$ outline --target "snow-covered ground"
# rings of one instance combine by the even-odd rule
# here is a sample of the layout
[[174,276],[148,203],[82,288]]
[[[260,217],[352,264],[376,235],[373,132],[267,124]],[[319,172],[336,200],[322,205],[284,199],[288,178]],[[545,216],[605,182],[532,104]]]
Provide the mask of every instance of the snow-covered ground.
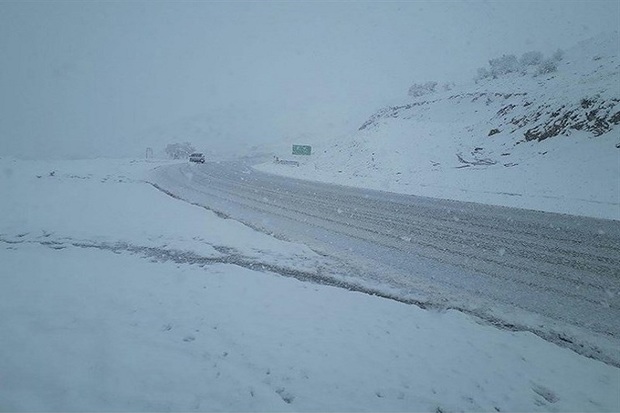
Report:
[[[299,168],[269,162],[257,167],[263,171],[300,178],[409,194],[620,220],[620,140],[617,126],[620,121],[620,60],[618,56],[618,33],[614,32],[585,41],[566,51],[555,72],[535,76],[531,69],[526,73],[512,73],[493,79],[484,79],[397,103],[376,113],[356,131],[338,139],[332,136],[313,142],[313,156],[297,156]],[[293,159],[290,146],[283,146],[273,154],[282,159]]]
[[0,409],[12,411],[142,411],[146,410],[271,411],[620,411],[620,370],[543,341],[533,334],[502,331],[455,311],[438,312],[342,289],[303,282],[276,274],[278,268],[305,269],[324,265],[323,258],[302,245],[284,242],[166,195],[141,180],[156,163],[105,160],[62,162],[19,161],[0,159]]

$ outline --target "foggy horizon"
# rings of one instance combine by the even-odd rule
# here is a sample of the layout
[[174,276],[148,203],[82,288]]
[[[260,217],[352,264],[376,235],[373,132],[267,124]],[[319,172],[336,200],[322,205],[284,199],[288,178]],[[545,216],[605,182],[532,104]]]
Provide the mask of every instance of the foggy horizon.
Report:
[[192,117],[216,118],[212,123],[222,134],[214,134],[213,147],[253,146],[294,136],[342,133],[387,102],[407,101],[407,89],[412,83],[429,81],[468,83],[489,58],[535,50],[548,54],[598,34],[618,30],[618,3],[609,1],[496,3],[480,2],[307,3],[277,2],[257,3],[104,3],[100,2],[0,3],[0,49],[4,58],[0,73],[3,120],[0,125],[0,156],[68,158],[107,156],[140,156],[145,146],[150,146],[149,133]]

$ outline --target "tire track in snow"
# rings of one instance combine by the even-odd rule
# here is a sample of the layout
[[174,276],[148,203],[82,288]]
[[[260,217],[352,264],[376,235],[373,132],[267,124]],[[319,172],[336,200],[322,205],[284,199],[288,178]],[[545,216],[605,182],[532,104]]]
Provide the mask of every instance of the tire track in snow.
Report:
[[236,265],[254,271],[272,273],[306,282],[311,282],[336,287],[417,306],[423,309],[434,311],[456,310],[472,316],[482,324],[488,324],[504,330],[518,332],[530,332],[545,340],[570,349],[582,355],[620,368],[620,360],[610,357],[602,350],[595,346],[584,344],[564,333],[534,328],[529,325],[509,322],[489,314],[453,305],[444,305],[412,299],[389,293],[379,288],[373,288],[351,281],[339,279],[336,274],[321,270],[311,272],[254,260],[239,253],[232,248],[223,246],[212,246],[223,256],[217,257],[207,257],[188,251],[135,245],[125,242],[96,242],[85,240],[74,240],[68,237],[50,239],[50,233],[35,239],[28,238],[26,233],[13,236],[0,233],[0,242],[8,245],[11,250],[22,244],[38,245],[57,250],[72,248],[96,249],[117,254],[128,253],[153,262],[172,262],[176,264],[195,265],[202,267],[218,264]]

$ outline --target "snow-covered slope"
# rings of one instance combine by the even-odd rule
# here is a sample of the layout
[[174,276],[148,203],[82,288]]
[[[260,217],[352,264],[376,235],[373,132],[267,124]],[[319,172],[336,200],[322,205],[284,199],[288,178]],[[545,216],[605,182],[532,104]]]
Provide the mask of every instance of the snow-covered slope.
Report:
[[438,312],[340,288],[304,282],[277,274],[283,269],[317,271],[330,262],[303,245],[278,240],[197,206],[172,198],[142,180],[157,163],[109,160],[58,162],[0,160],[0,370],[0,411],[515,411],[618,411],[619,369],[546,342],[531,333],[502,331],[457,311]]
[[[503,205],[613,219],[620,219],[620,140],[617,126],[620,122],[620,61],[618,57],[618,33],[614,32],[585,41],[566,51],[557,65],[557,71],[538,75],[535,68],[479,81],[419,97],[409,102],[379,110],[349,136],[314,147],[314,156],[302,159],[299,169],[270,164],[261,165],[262,170],[306,178],[413,194]],[[278,156],[286,157],[286,147]]]

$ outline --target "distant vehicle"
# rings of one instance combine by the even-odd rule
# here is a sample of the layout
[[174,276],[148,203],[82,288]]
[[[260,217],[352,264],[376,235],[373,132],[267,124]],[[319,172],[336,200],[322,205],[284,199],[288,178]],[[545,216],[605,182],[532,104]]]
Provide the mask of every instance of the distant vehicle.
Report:
[[190,162],[203,163],[205,162],[205,157],[203,153],[192,153],[189,158],[189,160]]

